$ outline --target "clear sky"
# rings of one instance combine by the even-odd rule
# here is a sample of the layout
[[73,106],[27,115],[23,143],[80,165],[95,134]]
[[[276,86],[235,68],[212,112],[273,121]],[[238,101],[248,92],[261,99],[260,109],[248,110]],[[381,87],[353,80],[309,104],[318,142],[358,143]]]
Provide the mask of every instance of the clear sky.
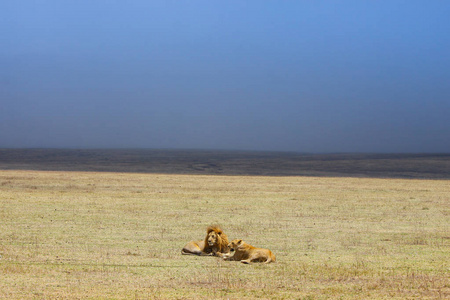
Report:
[[154,1],[142,0],[128,1],[2,0],[0,4],[0,148],[33,147],[72,148],[182,148],[288,151],[307,152],[450,152],[450,1],[415,1],[411,0],[367,1],[236,0],[226,1]]

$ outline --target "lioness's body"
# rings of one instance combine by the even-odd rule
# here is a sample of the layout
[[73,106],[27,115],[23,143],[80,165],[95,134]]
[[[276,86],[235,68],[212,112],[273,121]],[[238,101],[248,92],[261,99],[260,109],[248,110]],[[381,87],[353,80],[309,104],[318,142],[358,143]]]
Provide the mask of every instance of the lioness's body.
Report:
[[204,256],[220,256],[220,253],[229,253],[228,246],[228,239],[226,235],[219,226],[211,226],[207,228],[207,233],[205,239],[200,241],[190,241],[184,246],[182,250],[182,254],[186,254]]
[[275,262],[276,260],[275,256],[270,250],[261,248],[257,248],[253,246],[248,244],[241,240],[233,240],[228,246],[229,250],[234,251],[234,254],[228,254],[218,255],[225,260],[232,261],[239,261],[248,264],[252,262],[261,262],[266,263]]

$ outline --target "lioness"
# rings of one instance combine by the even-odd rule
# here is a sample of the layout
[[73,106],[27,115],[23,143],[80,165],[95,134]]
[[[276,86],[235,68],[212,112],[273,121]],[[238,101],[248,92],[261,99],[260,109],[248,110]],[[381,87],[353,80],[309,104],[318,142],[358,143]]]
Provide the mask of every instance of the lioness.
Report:
[[229,243],[227,235],[225,234],[219,226],[209,226],[207,229],[207,233],[205,239],[200,241],[193,241],[189,242],[185,245],[181,251],[181,253],[186,255],[188,254],[192,255],[207,256],[220,256],[220,254],[229,252],[228,247],[228,243]]
[[252,262],[261,262],[266,263],[275,262],[276,260],[275,256],[270,250],[261,248],[257,248],[250,245],[246,243],[240,239],[237,239],[228,244],[229,251],[233,252],[234,250],[234,254],[228,253],[230,254],[219,254],[218,256],[222,257],[224,260],[233,261],[240,261],[243,263],[248,264]]

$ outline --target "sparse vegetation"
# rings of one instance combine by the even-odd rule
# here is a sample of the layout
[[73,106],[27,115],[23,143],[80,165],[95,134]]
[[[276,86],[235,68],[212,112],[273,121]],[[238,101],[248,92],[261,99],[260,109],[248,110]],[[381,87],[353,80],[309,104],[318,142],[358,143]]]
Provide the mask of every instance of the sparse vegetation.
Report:
[[[227,299],[260,298],[264,299],[393,298],[450,298],[450,234],[449,182],[445,180],[423,180],[301,177],[259,177],[63,172],[25,171],[0,171],[0,296],[9,299],[38,298],[72,298],[200,299],[221,298]],[[230,239],[241,238],[256,246],[272,249],[278,262],[267,265],[244,265],[238,262],[226,262],[214,257],[181,256],[180,250],[188,240],[203,238],[207,225],[220,223]]]

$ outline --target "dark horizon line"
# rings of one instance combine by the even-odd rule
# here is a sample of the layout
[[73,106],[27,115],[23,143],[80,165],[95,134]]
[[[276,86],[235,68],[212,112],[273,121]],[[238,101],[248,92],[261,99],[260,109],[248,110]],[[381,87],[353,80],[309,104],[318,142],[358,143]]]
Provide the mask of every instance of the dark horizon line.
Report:
[[323,152],[319,151],[315,152],[306,152],[291,150],[259,150],[237,149],[204,148],[168,148],[160,147],[162,148],[142,147],[0,147],[0,150],[90,150],[115,151],[122,150],[138,151],[142,150],[153,151],[179,151],[196,152],[194,151],[203,152],[220,152],[263,153],[271,153],[307,155],[435,155],[439,156],[444,155],[450,155],[450,152],[406,152],[384,151],[357,151],[353,152],[345,151],[339,151]]

